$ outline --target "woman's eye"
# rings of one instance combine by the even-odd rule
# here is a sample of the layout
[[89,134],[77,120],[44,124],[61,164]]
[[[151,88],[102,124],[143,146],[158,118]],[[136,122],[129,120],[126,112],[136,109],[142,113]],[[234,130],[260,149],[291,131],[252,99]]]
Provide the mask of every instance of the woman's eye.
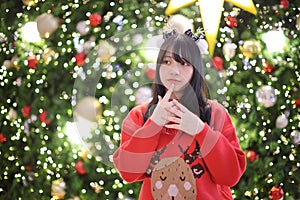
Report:
[[183,66],[189,66],[191,65],[187,62],[185,62],[184,61]]
[[163,64],[168,64],[166,65],[170,64],[170,61],[169,60],[163,60]]

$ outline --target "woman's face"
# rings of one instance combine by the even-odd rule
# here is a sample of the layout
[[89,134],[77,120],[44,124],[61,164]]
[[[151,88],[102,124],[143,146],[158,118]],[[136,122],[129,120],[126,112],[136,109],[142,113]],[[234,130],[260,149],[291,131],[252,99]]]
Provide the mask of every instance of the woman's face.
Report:
[[174,85],[174,91],[172,97],[173,98],[181,98],[183,94],[185,88],[189,85],[189,81],[191,80],[194,70],[194,68],[190,63],[186,62],[182,64],[178,62],[173,58],[172,53],[167,51],[164,57],[163,57],[161,65],[159,70],[160,78],[162,82],[163,85],[168,89],[173,83]]

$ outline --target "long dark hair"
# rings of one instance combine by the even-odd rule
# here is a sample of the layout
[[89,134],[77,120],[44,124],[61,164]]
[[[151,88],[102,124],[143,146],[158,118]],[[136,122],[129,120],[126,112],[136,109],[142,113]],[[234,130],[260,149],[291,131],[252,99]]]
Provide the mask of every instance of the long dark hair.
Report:
[[207,87],[205,81],[203,77],[203,63],[201,54],[199,49],[194,40],[190,37],[184,34],[176,33],[166,38],[160,49],[157,60],[156,69],[156,73],[154,82],[152,86],[152,96],[153,98],[149,104],[144,116],[145,121],[150,117],[158,102],[158,94],[162,97],[166,94],[166,89],[162,83],[160,77],[159,70],[164,57],[167,51],[172,51],[172,55],[175,60],[180,63],[188,62],[194,67],[194,71],[191,79],[189,85],[185,89],[183,95],[180,100],[180,103],[186,107],[192,112],[199,116],[202,121],[209,123],[210,119],[210,108],[207,102],[208,98],[208,92]]

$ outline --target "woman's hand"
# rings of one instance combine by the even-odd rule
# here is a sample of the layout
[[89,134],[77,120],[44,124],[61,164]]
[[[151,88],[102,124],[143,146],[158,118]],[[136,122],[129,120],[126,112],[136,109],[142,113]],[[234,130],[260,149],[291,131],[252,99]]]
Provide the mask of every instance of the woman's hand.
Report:
[[164,126],[167,122],[167,120],[166,120],[168,116],[172,116],[172,114],[166,110],[169,109],[167,108],[174,106],[172,101],[169,101],[174,89],[174,84],[172,84],[168,91],[166,93],[164,97],[158,96],[159,101],[153,113],[150,117],[150,119],[160,126]]
[[190,111],[184,106],[177,101],[177,100],[174,99],[171,101],[175,106],[166,107],[167,111],[173,114],[173,116],[169,116],[165,117],[166,121],[170,122],[172,122],[165,125],[166,128],[170,128],[180,130],[188,134],[193,135],[197,134],[198,133],[203,129],[204,125],[203,121],[196,115]]

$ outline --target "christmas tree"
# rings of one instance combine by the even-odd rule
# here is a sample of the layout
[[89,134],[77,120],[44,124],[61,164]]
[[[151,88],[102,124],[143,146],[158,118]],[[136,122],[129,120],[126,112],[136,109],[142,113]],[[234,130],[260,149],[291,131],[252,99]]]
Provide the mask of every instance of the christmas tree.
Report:
[[[167,24],[176,24],[176,28],[184,30],[191,27],[196,33],[211,16],[206,18],[199,8],[203,3],[191,2],[170,10],[171,1],[91,1],[64,0],[60,1],[23,0],[1,2],[0,57],[0,160],[0,199],[138,199],[140,183],[129,184],[123,181],[111,162],[111,157],[119,142],[122,119],[134,105],[147,101],[151,98],[151,83],[153,79],[155,59],[160,42],[159,36]],[[300,1],[284,0],[271,1],[253,0],[257,12],[253,13],[234,1],[225,1],[220,11],[215,41],[204,34],[210,45],[209,55],[205,56],[205,70],[211,97],[220,101],[228,110],[234,121],[241,146],[245,151],[248,159],[246,171],[240,181],[231,191],[236,199],[300,199],[299,151],[300,135],[300,83],[299,64],[300,58]]]

